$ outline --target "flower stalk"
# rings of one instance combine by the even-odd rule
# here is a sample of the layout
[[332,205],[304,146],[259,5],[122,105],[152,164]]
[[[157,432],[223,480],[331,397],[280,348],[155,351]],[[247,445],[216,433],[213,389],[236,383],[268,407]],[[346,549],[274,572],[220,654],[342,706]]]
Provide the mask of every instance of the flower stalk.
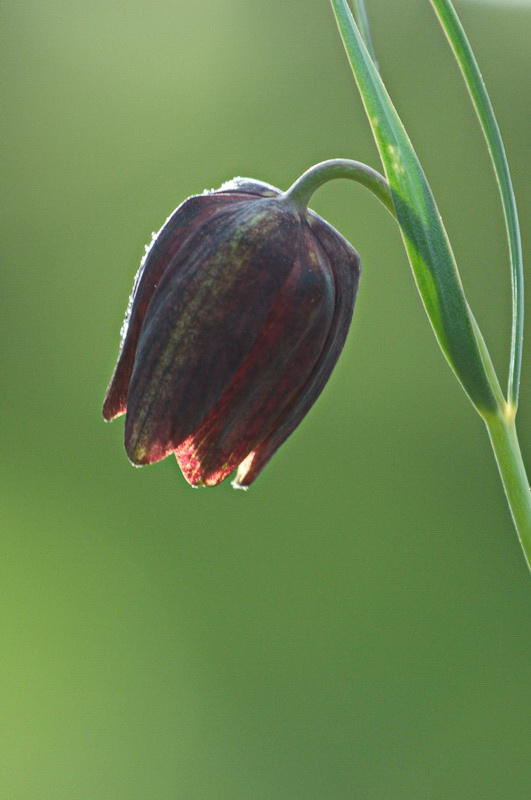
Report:
[[[531,571],[531,496],[528,479],[522,457],[515,425],[516,407],[506,402],[498,383],[496,374],[480,332],[477,327],[476,335],[480,344],[480,352],[483,357],[484,368],[498,405],[494,411],[480,411],[486,425],[513,520],[526,561]],[[346,159],[332,159],[312,166],[284,193],[284,198],[298,207],[306,208],[314,192],[328,181],[338,179],[349,179],[361,184],[370,190],[396,219],[397,217],[389,184],[381,174],[363,163]]]
[[386,179],[377,171],[361,162],[345,159],[330,159],[313,166],[303,173],[284,194],[285,199],[300,207],[306,208],[313,193],[327,182],[336,179],[349,179],[363,185],[371,191],[396,219],[396,213],[390,188]]
[[508,405],[507,412],[503,414],[486,415],[485,422],[490,439],[513,520],[528,567],[531,571],[531,493],[528,479],[522,457],[515,425],[515,417]]
[[505,398],[484,339],[467,301],[449,240],[432,192],[420,162],[377,69],[363,0],[353,0],[354,17],[347,0],[331,0],[338,27],[375,139],[390,188],[398,222],[419,292],[442,351],[475,408],[485,421],[515,526],[528,564],[531,569],[531,493],[519,446],[515,425],[520,375],[524,310],[523,303],[523,275],[520,237],[516,206],[502,140],[488,95],[469,44],[450,0],[430,0],[457,58],[486,139],[500,189],[508,235],[511,266],[513,310],[508,392]]

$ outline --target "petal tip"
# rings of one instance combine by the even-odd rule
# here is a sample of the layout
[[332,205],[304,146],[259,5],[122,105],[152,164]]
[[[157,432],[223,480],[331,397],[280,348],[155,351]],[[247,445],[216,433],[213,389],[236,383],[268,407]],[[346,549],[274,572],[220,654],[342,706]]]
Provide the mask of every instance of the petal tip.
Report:
[[135,437],[128,435],[127,430],[124,443],[127,455],[132,465],[138,467],[145,466],[160,461],[168,455],[168,449],[162,446],[161,442],[148,443],[144,437]]
[[253,463],[255,462],[256,456],[256,450],[252,450],[239,465],[236,476],[232,483],[233,488],[245,491],[248,490],[251,484],[258,475],[259,470],[255,471],[252,470]]
[[145,466],[151,463],[148,455],[146,450],[144,448],[126,449],[127,454],[131,464],[135,467],[140,467]]
[[231,486],[236,490],[247,491],[250,487],[248,485],[244,485],[240,483],[239,483],[237,478],[236,478],[231,482]]
[[126,412],[126,400],[121,396],[120,396],[115,387],[114,381],[111,381],[105,396],[102,408],[102,415],[105,421],[109,422]]
[[108,407],[104,403],[102,410],[102,415],[105,422],[111,422],[118,417],[124,414],[126,410],[125,408],[117,410]]

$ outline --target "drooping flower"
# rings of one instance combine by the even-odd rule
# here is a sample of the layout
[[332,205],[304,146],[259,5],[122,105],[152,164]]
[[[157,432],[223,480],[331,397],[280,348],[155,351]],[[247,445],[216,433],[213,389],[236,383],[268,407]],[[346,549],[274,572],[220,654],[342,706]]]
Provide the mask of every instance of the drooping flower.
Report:
[[275,188],[255,180],[235,179],[218,190],[191,197],[178,207],[153,239],[137,274],[123,327],[120,354],[102,409],[106,421],[126,412],[125,448],[134,465],[151,464],[174,452],[186,479],[193,485],[215,486],[237,469],[235,486],[247,488],[306,414],[322,390],[341,352],[350,324],[360,273],[359,256],[347,241],[315,213],[297,205]]

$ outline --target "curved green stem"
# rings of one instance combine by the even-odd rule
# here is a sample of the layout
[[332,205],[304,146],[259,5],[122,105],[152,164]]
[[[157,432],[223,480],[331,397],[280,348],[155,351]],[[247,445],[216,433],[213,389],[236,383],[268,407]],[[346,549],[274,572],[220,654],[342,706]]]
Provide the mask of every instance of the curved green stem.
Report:
[[529,568],[531,571],[531,493],[528,479],[522,457],[516,432],[513,407],[508,406],[506,415],[496,414],[483,416],[485,421],[514,523]]
[[294,183],[283,195],[286,200],[298,206],[307,207],[310,199],[314,192],[328,181],[340,178],[352,180],[363,185],[371,191],[396,219],[396,213],[390,188],[388,183],[382,175],[370,167],[360,162],[346,159],[330,159],[313,166],[304,173]]

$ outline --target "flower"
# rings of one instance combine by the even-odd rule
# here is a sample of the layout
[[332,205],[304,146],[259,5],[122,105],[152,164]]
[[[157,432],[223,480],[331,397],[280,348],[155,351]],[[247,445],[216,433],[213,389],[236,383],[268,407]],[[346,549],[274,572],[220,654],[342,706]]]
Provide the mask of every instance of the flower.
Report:
[[347,241],[316,214],[296,204],[278,190],[262,182],[237,178],[214,191],[188,198],[174,212],[151,242],[137,274],[122,331],[120,355],[104,401],[103,416],[108,421],[126,412],[125,448],[133,465],[151,464],[174,452],[185,477],[191,485],[215,486],[238,468],[235,487],[247,488],[316,401],[337,361],[349,329],[360,273],[360,258]]

